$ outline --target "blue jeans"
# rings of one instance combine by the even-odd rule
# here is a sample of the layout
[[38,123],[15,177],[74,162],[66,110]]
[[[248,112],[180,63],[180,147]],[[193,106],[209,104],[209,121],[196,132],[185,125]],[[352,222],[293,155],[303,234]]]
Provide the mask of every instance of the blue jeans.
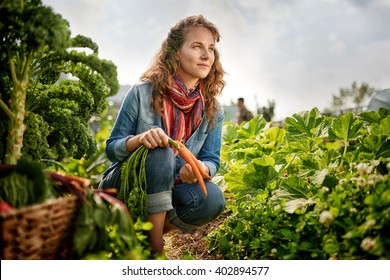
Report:
[[[149,150],[146,160],[146,164],[147,184],[146,191],[148,195],[148,213],[168,212],[169,222],[184,232],[191,233],[195,231],[197,227],[205,224],[215,219],[223,212],[226,203],[222,192],[220,188],[212,182],[205,180],[205,184],[209,195],[205,197],[199,186],[198,182],[189,184],[183,182],[175,185],[175,181],[180,167],[176,165],[176,158],[171,148],[158,148]],[[114,187],[119,191],[121,183],[121,164],[115,164],[112,168],[108,169],[105,173],[99,187],[104,189]]]

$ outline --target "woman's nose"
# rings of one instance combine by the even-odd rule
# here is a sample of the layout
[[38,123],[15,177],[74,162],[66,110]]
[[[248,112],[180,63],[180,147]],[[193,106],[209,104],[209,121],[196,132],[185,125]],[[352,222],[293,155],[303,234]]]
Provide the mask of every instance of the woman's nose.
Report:
[[201,58],[204,59],[208,59],[210,58],[210,54],[207,48],[203,48]]

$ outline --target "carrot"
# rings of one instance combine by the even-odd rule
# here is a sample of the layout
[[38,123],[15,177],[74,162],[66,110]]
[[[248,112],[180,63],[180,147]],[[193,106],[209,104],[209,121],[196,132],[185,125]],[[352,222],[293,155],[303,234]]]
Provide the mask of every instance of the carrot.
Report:
[[179,143],[179,147],[183,148],[187,150],[188,150],[189,153],[191,157],[197,166],[201,174],[204,179],[208,179],[211,180],[211,178],[209,174],[204,171],[203,167],[199,162],[197,158],[185,147],[185,145],[180,142]]
[[190,165],[198,181],[200,187],[205,196],[207,196],[207,190],[201,173],[191,154],[192,154],[183,144],[177,141],[170,139],[169,141],[177,150],[178,148],[179,153],[184,160]]

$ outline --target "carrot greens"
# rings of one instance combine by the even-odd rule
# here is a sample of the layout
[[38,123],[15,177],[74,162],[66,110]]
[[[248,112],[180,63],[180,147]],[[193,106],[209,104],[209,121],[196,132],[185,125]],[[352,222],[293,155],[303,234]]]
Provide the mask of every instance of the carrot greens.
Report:
[[142,221],[146,219],[147,213],[148,200],[146,190],[146,171],[145,167],[146,159],[149,149],[142,145],[129,157],[128,161],[123,164],[121,172],[122,179],[121,186],[118,196],[119,199],[125,202],[126,206],[128,207],[132,217],[140,217]]

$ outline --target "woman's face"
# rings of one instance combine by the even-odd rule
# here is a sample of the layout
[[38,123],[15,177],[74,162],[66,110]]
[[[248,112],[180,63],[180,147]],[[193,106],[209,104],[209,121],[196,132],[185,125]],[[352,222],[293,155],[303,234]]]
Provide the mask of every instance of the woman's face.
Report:
[[181,77],[188,89],[191,89],[195,86],[199,79],[203,79],[208,75],[215,60],[214,50],[215,48],[215,42],[214,37],[210,30],[204,27],[191,27],[185,36],[185,40],[181,48],[177,52],[177,54],[180,64],[177,74]]

